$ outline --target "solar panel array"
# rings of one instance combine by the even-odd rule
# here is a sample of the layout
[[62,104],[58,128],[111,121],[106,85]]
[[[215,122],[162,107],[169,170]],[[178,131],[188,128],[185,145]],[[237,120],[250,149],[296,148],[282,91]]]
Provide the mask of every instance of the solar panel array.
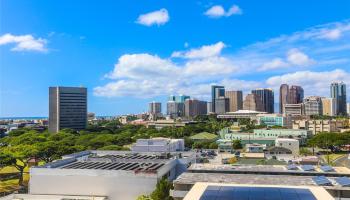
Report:
[[335,178],[335,181],[340,185],[344,187],[346,187],[350,186],[350,179],[347,177],[337,177],[339,178]]
[[99,156],[95,158],[99,158],[116,159],[145,159],[150,160],[159,159],[159,156],[155,155],[150,155],[134,154],[128,155],[122,154],[124,155],[109,155]]
[[149,163],[129,162],[87,162],[79,161],[60,167],[63,169],[90,169],[111,170],[122,170],[135,171],[139,171],[152,172],[157,170],[162,167],[165,163]]
[[309,189],[289,188],[260,187],[252,187],[230,186],[208,186],[200,198],[200,200],[259,200],[318,200],[312,193]]
[[324,176],[316,176],[318,177],[313,177],[312,179],[317,185],[322,186],[331,186],[332,184],[332,183],[329,179]]
[[320,169],[324,172],[331,172],[335,170],[330,166],[326,165],[325,165],[324,166],[320,166]]
[[310,165],[301,165],[301,169],[304,171],[314,171],[314,166]]

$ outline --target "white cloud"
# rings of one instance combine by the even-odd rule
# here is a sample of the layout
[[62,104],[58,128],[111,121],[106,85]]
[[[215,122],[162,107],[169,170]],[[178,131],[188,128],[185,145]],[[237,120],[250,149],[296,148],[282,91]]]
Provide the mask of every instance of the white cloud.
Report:
[[223,42],[220,41],[215,44],[209,45],[205,45],[199,48],[188,50],[190,51],[179,51],[173,52],[172,57],[181,57],[191,59],[205,58],[209,57],[218,56],[221,52],[226,46]]
[[320,34],[319,38],[320,38],[331,40],[336,40],[340,38],[341,37],[342,31],[339,29],[330,29],[332,30],[328,30],[322,31],[324,32]]
[[157,25],[159,26],[164,24],[168,22],[169,20],[169,15],[167,10],[163,8],[157,11],[152,12],[140,15],[137,20],[136,23],[138,23],[147,26]]
[[170,74],[174,75],[179,73],[179,69],[169,60],[163,59],[155,55],[145,54],[125,54],[118,59],[118,63],[114,66],[114,71],[107,75],[108,78],[116,79],[121,78],[139,79],[152,78],[158,79]]
[[7,33],[7,34],[0,36],[0,46],[2,45],[11,44],[15,44],[15,46],[10,50],[13,51],[32,51],[47,52],[48,50],[46,47],[47,42],[45,39],[39,38],[35,39],[32,35],[18,35],[18,36]]
[[207,10],[204,14],[208,16],[213,18],[228,17],[234,15],[239,15],[243,13],[239,6],[235,5],[231,6],[227,12],[225,10],[222,5],[215,5],[213,6]]
[[276,58],[272,60],[263,64],[258,70],[259,71],[264,71],[278,69],[285,68],[290,66],[288,62],[282,61],[284,60],[280,58]]
[[230,74],[235,72],[238,68],[228,59],[223,57],[210,57],[212,58],[208,58],[200,60],[188,61],[185,66],[184,69],[183,73],[188,76],[193,76],[191,77],[197,76],[201,77],[223,75],[230,75]]
[[302,52],[298,49],[294,48],[294,49],[289,50],[287,54],[287,59],[292,65],[301,66],[308,66],[315,63],[315,61],[309,58],[309,56]]

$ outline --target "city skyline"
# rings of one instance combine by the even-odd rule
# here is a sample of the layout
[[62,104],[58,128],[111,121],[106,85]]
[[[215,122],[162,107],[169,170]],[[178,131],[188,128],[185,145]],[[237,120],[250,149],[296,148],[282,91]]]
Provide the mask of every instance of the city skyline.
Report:
[[[0,117],[48,116],[48,86],[83,86],[88,88],[89,110],[97,115],[112,115],[147,112],[148,103],[154,100],[165,103],[169,95],[184,94],[202,100],[210,101],[210,88],[212,84],[225,86],[226,90],[242,90],[245,97],[254,88],[272,88],[275,93],[275,108],[279,97],[279,88],[282,83],[303,86],[306,97],[315,95],[329,97],[330,83],[334,81],[343,81],[349,86],[350,47],[348,43],[350,36],[350,14],[347,9],[350,5],[349,1],[339,1],[336,5],[330,1],[323,1],[316,4],[310,2],[296,1],[265,3],[260,2],[250,3],[242,1],[228,2],[216,1],[211,3],[192,1],[187,2],[186,8],[178,4],[158,1],[154,3],[140,2],[133,6],[125,2],[86,3],[82,6],[78,1],[69,3],[71,9],[66,9],[63,3],[58,4],[43,2],[3,1],[1,10],[2,26],[0,33],[0,77]],[[211,8],[216,5],[224,8],[224,13],[215,13]],[[93,14],[89,11],[98,8],[105,11]],[[237,6],[235,12],[228,12],[232,6]],[[324,14],[324,10],[331,11]],[[79,9],[79,14],[74,13]]]

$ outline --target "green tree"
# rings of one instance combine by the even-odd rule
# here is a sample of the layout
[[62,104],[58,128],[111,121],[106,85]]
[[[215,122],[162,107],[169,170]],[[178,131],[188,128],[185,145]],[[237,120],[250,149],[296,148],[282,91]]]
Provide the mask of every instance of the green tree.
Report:
[[240,140],[233,140],[232,143],[232,148],[236,150],[238,149],[242,149],[242,145]]
[[140,196],[135,200],[154,200],[150,197],[145,195],[142,195]]
[[150,196],[153,200],[173,200],[173,199],[170,195],[169,197],[170,189],[173,189],[173,187],[171,183],[165,178],[162,178],[157,184],[155,189]]

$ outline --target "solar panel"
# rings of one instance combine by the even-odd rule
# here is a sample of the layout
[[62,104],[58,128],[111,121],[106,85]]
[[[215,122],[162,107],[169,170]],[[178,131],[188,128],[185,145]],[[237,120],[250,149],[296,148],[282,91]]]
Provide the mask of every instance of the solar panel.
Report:
[[301,168],[303,171],[314,171],[314,166],[310,165],[302,165]]
[[320,169],[324,172],[331,172],[335,170],[331,167],[332,166],[325,165],[323,166],[321,166]]
[[289,188],[262,187],[256,187],[234,186],[208,186],[201,196],[199,200],[268,200],[317,200],[316,198],[309,189]]
[[324,176],[316,176],[318,177],[313,177],[312,179],[317,185],[322,186],[328,186],[332,185],[332,182]]
[[350,179],[347,177],[337,177],[339,178],[335,178],[335,181],[340,185],[344,187],[350,186]]
[[287,169],[290,170],[298,170],[298,168],[295,164],[291,164],[287,166]]

